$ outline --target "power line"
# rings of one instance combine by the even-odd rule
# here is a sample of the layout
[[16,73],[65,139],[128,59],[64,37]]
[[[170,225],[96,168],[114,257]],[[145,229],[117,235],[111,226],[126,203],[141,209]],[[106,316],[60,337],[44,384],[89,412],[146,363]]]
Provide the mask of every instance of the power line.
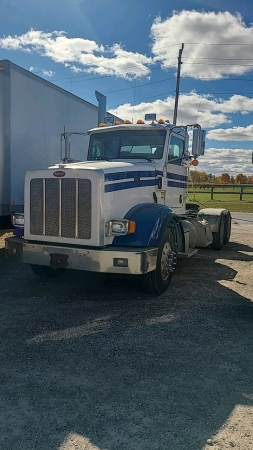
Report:
[[[175,92],[176,91],[172,91],[168,92],[160,94],[153,96],[142,98],[143,99],[138,99],[138,102],[142,102],[144,100],[155,98],[159,99],[160,96],[168,95],[170,94],[174,94]],[[109,107],[109,105],[107,109],[112,109],[117,107],[122,106],[122,102],[121,104],[115,105]]]
[[[211,93],[213,92],[206,93],[196,92],[197,95],[253,95],[253,92],[247,93],[238,94],[230,93]],[[159,99],[160,96],[168,95],[170,94],[174,94],[175,91],[172,91],[168,92],[160,94],[153,96],[138,99],[138,102],[142,102],[142,101],[150,99],[155,98]],[[113,109],[123,105],[121,104],[123,103],[111,106],[108,106],[108,109]],[[193,94],[192,93],[187,91],[181,91],[181,94],[189,94],[189,96]],[[174,98],[172,97],[171,97],[172,99]],[[199,107],[200,109],[200,104]],[[198,112],[199,114],[199,111]]]
[[209,43],[201,42],[196,43],[190,42],[186,42],[187,45],[199,45],[220,46],[253,46],[253,44],[239,43]]
[[[253,79],[241,78],[222,78],[218,80],[216,80],[212,77],[202,77],[199,81],[205,80],[220,81],[218,82],[223,81],[253,81]],[[192,77],[190,76],[183,76],[184,79],[188,78],[192,79]]]
[[207,57],[186,57],[187,60],[212,60],[233,61],[247,61],[250,59],[248,58],[223,58],[211,57],[205,58]]
[[[207,43],[201,42],[196,43],[190,42],[186,42],[185,45],[191,45],[220,46],[253,46],[253,44],[239,43]],[[182,44],[179,42],[177,43],[168,45],[160,47],[155,48],[155,51],[176,46],[180,46]],[[140,50],[135,53],[153,53],[154,55],[154,49],[152,50]],[[58,70],[56,71],[69,69],[72,67],[62,67],[64,68],[52,69],[45,69],[48,70]],[[42,73],[45,71],[43,70],[39,71],[34,71],[35,74]],[[171,59],[175,59],[178,57],[172,57],[174,58],[169,58]],[[215,58],[210,58],[213,59],[217,59]],[[154,43],[153,46],[155,45]],[[205,59],[207,58],[202,58]]]
[[253,66],[253,64],[230,64],[214,63],[189,63],[185,62],[182,64],[193,65],[198,65],[213,66],[217,65],[221,66],[219,65],[226,66],[235,66],[242,67],[246,67],[250,66],[249,67]]
[[172,80],[176,79],[174,78],[176,77],[173,77],[169,78],[161,80],[151,82],[137,85],[138,86],[133,86],[126,88],[124,88],[116,90],[104,92],[104,94],[106,94],[118,92],[128,90],[135,89],[141,87],[155,84]]

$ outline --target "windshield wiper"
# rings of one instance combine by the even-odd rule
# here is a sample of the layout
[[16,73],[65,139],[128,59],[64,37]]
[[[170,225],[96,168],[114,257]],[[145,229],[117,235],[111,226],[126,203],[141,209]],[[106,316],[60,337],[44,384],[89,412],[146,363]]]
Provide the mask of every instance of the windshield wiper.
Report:
[[143,159],[149,161],[149,162],[153,160],[155,158],[144,156],[125,156],[127,157],[123,157],[117,158],[121,160],[124,159],[138,159],[142,160]]
[[101,157],[102,156],[97,156],[95,157],[90,157],[90,160],[102,160],[109,161],[109,158],[105,156]]

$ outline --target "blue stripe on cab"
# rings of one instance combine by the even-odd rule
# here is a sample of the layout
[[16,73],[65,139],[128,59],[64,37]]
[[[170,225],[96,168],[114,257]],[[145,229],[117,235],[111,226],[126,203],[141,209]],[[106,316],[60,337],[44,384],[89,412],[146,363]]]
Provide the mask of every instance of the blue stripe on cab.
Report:
[[175,181],[169,181],[171,180],[167,181],[167,186],[177,188],[185,188],[187,187],[186,183],[179,182]]
[[167,176],[168,179],[183,181],[187,181],[188,179],[188,177],[186,176],[173,173],[169,173],[168,171]]
[[114,181],[118,180],[129,179],[137,177],[144,177],[146,178],[151,177],[155,177],[155,171],[124,171],[126,172],[121,172],[109,173],[105,174],[104,177],[105,181]]
[[111,184],[105,185],[105,193],[108,192],[110,192],[122,190],[135,188],[149,186],[154,186],[157,184],[157,180],[155,179],[150,179],[150,180],[130,181],[118,183]]

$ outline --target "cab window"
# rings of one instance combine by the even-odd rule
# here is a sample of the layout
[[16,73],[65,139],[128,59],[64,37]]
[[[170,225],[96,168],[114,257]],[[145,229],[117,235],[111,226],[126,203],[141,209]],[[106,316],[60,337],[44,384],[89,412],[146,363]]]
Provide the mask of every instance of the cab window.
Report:
[[172,135],[170,138],[169,148],[168,157],[168,162],[172,161],[171,162],[171,164],[174,164],[181,165],[181,159],[176,159],[182,157],[184,148],[184,141],[175,136]]

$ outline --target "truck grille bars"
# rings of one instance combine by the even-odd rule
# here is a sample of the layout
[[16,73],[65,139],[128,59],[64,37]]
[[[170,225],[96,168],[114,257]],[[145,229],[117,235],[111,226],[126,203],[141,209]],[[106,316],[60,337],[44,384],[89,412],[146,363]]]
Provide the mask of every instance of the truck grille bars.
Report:
[[50,179],[32,179],[30,183],[30,234],[35,235],[60,237],[82,239],[91,239],[91,181],[87,179]]

